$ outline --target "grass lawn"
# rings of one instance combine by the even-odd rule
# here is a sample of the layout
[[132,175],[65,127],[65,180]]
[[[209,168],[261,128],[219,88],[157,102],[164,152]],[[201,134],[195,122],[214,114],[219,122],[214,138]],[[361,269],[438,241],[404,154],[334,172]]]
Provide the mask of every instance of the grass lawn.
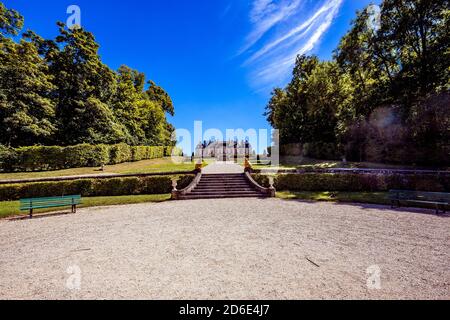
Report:
[[385,192],[292,192],[286,191],[288,192],[277,192],[277,197],[283,199],[289,200],[293,199],[297,199],[317,201],[332,201],[337,202],[377,204],[386,205],[391,204],[388,197],[389,193]]
[[104,171],[99,171],[97,167],[76,168],[56,171],[36,172],[4,173],[0,173],[0,180],[7,179],[29,179],[36,178],[57,177],[66,176],[83,175],[106,174],[122,174],[145,173],[175,172],[184,171],[191,171],[195,169],[195,163],[176,163],[170,158],[146,160],[135,162],[125,163],[114,165],[106,166]]
[[[170,200],[171,196],[170,194],[162,194],[160,195],[145,195],[127,196],[105,197],[87,197],[82,199],[82,204],[79,208],[84,208],[102,206],[120,205],[129,204],[134,204],[152,202],[161,202],[165,201]],[[27,212],[21,212],[19,209],[19,201],[10,201],[6,202],[0,202],[0,218],[13,217],[11,216],[27,215]],[[70,208],[53,208],[49,209],[37,210],[36,209],[35,214],[50,212],[54,212],[65,211],[70,212]]]

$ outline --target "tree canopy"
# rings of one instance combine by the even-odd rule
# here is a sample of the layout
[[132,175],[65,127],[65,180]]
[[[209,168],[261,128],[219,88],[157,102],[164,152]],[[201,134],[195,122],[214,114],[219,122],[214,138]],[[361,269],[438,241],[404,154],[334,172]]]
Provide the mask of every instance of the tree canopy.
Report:
[[[352,160],[426,164],[431,165],[449,164],[450,160],[450,105],[446,104],[450,92],[450,20],[449,0],[426,1],[422,0],[384,0],[381,7],[379,24],[373,23],[371,5],[357,14],[349,31],[341,40],[332,61],[320,61],[316,56],[299,56],[294,67],[292,81],[284,88],[275,88],[266,109],[266,116],[271,125],[280,130],[281,144],[295,143],[333,146],[335,152],[331,152],[330,157],[340,154]],[[441,117],[442,125],[436,125],[437,117]]]
[[99,144],[112,144],[124,142],[133,145],[172,145],[171,138],[173,127],[167,121],[166,113],[174,116],[174,107],[168,92],[150,80],[147,89],[145,75],[124,65],[115,72],[102,62],[98,52],[99,46],[93,34],[81,28],[68,29],[63,23],[57,23],[59,34],[55,39],[44,39],[32,31],[26,31],[18,43],[11,38],[18,35],[23,25],[24,18],[16,11],[7,8],[0,2],[0,144],[16,147],[43,144],[72,145],[82,143]]

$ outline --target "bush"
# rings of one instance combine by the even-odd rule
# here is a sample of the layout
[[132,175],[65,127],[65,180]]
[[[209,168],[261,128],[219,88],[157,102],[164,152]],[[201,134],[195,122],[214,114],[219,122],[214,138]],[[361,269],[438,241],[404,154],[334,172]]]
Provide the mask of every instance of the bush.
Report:
[[182,149],[176,147],[170,146],[168,147],[164,147],[164,156],[169,157],[173,155],[174,156],[183,156],[183,152]]
[[132,160],[132,154],[131,147],[126,144],[122,143],[123,144],[119,144],[111,146],[110,151],[110,164],[117,164],[127,162],[131,162]]
[[18,160],[18,156],[16,151],[14,149],[6,147],[7,146],[0,145],[0,169],[3,168],[7,171],[12,171],[14,167]]
[[87,144],[82,144],[80,145],[71,146],[63,148],[61,158],[65,159],[64,160],[63,168],[88,167],[99,166],[102,164],[109,164],[109,147],[105,145],[100,145],[96,146]]
[[21,171],[39,171],[58,170],[71,168],[88,167],[92,167],[111,164],[117,164],[125,162],[137,161],[160,158],[164,157],[166,152],[170,153],[174,147],[129,146],[125,144],[111,145],[97,145],[81,144],[77,145],[64,147],[54,146],[43,146],[23,147],[15,149],[10,148],[0,145],[0,171],[8,172]]
[[[285,174],[277,175],[275,179],[275,188],[280,191],[337,191],[360,192],[381,192],[388,191],[392,189],[411,190],[434,192],[446,192],[450,191],[450,176],[424,175],[400,175],[396,174],[392,175],[360,174],[336,174],[314,173],[307,173],[305,174]],[[256,174],[253,176],[256,181],[262,185],[268,187],[269,185],[267,176]]]
[[[121,178],[99,179],[85,179],[81,180],[52,182],[0,185],[0,201],[13,201],[25,198],[46,197],[80,194],[85,197],[100,196],[117,196],[147,194],[161,194],[170,193],[172,189],[171,176],[149,176],[147,177],[133,177]],[[179,177],[179,183],[178,188],[182,189],[188,186],[192,182],[194,175],[183,175]]]

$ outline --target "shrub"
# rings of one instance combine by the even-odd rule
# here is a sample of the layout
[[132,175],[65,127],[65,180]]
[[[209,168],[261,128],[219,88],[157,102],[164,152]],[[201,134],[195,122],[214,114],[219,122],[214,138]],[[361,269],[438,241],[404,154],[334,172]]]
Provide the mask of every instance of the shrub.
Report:
[[143,179],[134,177],[128,178],[117,178],[96,180],[93,182],[91,192],[88,194],[91,196],[111,196],[134,195],[141,194],[143,183]]
[[119,144],[111,146],[110,151],[110,164],[116,164],[133,161],[132,160],[132,154],[131,147],[126,144],[122,143],[123,144]]
[[0,169],[3,168],[7,171],[12,171],[14,167],[18,160],[17,158],[18,158],[17,152],[13,149],[2,145],[0,145]]
[[41,146],[23,147],[15,149],[0,145],[0,170],[5,172],[22,171],[39,171],[56,170],[81,167],[93,167],[103,165],[160,158],[164,157],[166,151],[173,150],[163,147],[137,146],[132,147],[125,144],[111,145],[97,145],[81,144],[77,145],[64,147],[56,146]]
[[164,156],[169,157],[173,155],[174,156],[183,156],[183,153],[182,149],[176,147],[170,146],[168,147],[164,147]]
[[131,155],[132,153],[131,160],[134,161],[140,161],[146,159],[147,159],[148,153],[148,148],[150,147],[140,146],[134,146],[132,147],[131,148]]
[[[31,183],[4,185],[0,185],[0,201],[15,201],[21,198],[48,197],[66,195],[80,194],[85,197],[100,196],[117,196],[128,195],[151,194],[161,194],[170,193],[172,189],[171,176],[150,176],[146,177],[133,177],[121,178],[99,179],[86,179],[70,181],[45,182],[39,183]],[[178,188],[182,189],[188,186],[192,182],[194,175],[183,175],[179,177],[179,183]]]
[[24,171],[30,171],[47,170],[56,168],[58,169],[60,165],[62,149],[61,147],[46,147],[35,146],[31,147],[22,147],[15,150],[17,154],[17,164],[13,167],[18,167]]
[[[306,173],[304,174],[285,174],[277,175],[275,179],[275,188],[280,191],[337,191],[360,192],[381,192],[393,189],[412,190],[434,192],[446,192],[450,191],[450,176],[424,175],[400,175],[396,174],[390,175],[364,174],[336,174],[314,173]],[[256,181],[267,188],[269,184],[267,176],[256,174],[253,176]]]

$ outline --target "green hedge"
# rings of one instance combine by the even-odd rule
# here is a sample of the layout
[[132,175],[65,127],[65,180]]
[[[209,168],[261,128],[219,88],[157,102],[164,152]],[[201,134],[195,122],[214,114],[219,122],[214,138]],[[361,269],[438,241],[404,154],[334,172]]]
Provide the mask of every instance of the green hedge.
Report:
[[[450,192],[450,177],[442,175],[401,175],[397,174],[387,175],[365,174],[337,174],[315,173],[307,173],[303,174],[280,174],[275,177],[275,188],[280,191],[337,191],[360,192],[384,192],[392,189],[413,190],[435,192]],[[252,175],[256,181],[262,185],[267,187],[269,185],[267,176],[257,174]]]
[[131,146],[125,144],[109,145],[97,145],[81,144],[79,145],[63,147],[57,146],[43,146],[23,147],[14,149],[5,147],[0,145],[0,171],[6,172],[41,171],[58,170],[72,168],[101,166],[102,164],[109,165],[142,160],[162,158],[166,156],[171,156],[173,151],[175,155],[181,155],[181,150],[171,147]]
[[[172,176],[151,176],[147,177],[112,178],[110,179],[88,179],[69,181],[31,183],[4,185],[0,185],[0,201],[14,201],[22,198],[45,197],[80,194],[85,197],[102,196],[118,196],[129,195],[152,194],[163,194],[170,193],[172,189]],[[178,188],[182,189],[188,186],[192,181],[195,175],[180,175],[179,180]]]

